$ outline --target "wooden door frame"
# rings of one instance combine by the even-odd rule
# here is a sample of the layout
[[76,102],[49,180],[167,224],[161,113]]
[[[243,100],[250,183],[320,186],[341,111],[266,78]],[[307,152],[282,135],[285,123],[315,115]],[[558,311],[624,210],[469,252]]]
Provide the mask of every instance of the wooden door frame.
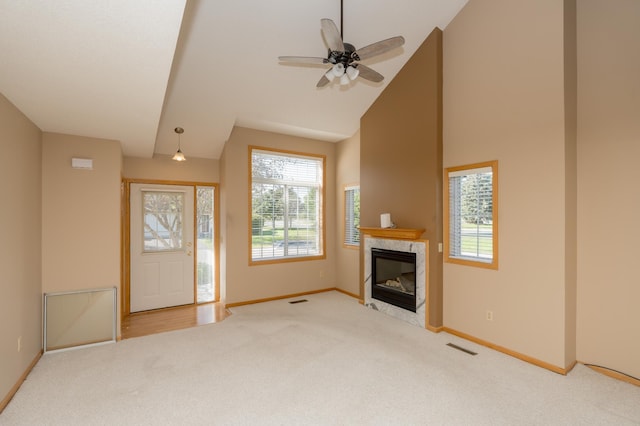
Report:
[[[220,298],[220,283],[219,226],[219,184],[208,182],[178,181],[122,178],[121,191],[121,213],[122,217],[121,224],[121,290],[120,294],[121,320],[130,314],[130,274],[131,270],[130,243],[130,200],[131,184],[171,185],[190,186],[194,187],[194,219],[197,214],[197,186],[214,187],[214,225],[214,260],[215,264],[214,285],[214,290],[216,297],[212,302],[218,302]],[[193,305],[197,305],[197,221],[194,221],[194,299]]]

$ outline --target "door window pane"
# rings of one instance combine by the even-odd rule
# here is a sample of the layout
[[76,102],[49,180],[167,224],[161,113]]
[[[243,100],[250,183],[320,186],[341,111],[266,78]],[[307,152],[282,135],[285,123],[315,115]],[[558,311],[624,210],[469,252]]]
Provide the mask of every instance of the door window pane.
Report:
[[142,191],[143,203],[143,217],[144,228],[143,232],[144,242],[144,252],[174,251],[183,249],[183,223],[184,193],[178,192]]

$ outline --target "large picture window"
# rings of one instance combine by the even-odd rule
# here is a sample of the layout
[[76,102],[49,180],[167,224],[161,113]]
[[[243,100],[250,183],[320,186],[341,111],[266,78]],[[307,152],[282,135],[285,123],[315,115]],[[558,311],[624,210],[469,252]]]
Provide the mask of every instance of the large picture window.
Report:
[[446,217],[445,228],[445,261],[448,262],[497,269],[498,265],[497,222],[497,179],[498,165],[497,161],[462,166],[445,169],[445,213]]
[[305,154],[284,152],[250,147],[251,185],[251,217],[250,234],[251,262],[290,260],[301,260],[317,257],[324,257],[323,238],[323,207],[324,157]]

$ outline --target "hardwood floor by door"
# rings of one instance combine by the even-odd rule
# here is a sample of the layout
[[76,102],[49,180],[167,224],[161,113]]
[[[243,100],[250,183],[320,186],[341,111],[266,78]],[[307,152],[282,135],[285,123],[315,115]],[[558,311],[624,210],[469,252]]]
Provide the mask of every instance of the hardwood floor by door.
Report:
[[164,309],[131,314],[122,320],[121,333],[122,339],[137,337],[169,331],[193,327],[222,321],[231,314],[220,302],[195,305],[190,305]]

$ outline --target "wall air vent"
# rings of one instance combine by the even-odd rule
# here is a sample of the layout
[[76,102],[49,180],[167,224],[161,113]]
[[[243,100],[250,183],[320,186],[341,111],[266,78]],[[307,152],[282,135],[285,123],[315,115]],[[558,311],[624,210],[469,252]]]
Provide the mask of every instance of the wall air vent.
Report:
[[72,158],[71,164],[73,169],[93,170],[93,161],[92,159],[82,158]]

